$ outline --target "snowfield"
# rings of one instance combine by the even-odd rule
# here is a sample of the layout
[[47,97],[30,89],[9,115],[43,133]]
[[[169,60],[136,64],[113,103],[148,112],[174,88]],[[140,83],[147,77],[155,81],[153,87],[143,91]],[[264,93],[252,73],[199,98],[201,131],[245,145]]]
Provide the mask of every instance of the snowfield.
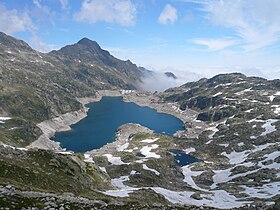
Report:
[[107,157],[109,163],[111,163],[113,165],[120,165],[127,164],[127,165],[130,163],[124,163],[121,159],[121,157],[114,157],[110,154],[104,154],[103,156]]
[[0,117],[0,123],[2,124],[6,123],[4,122],[13,118],[7,117]]
[[158,148],[159,145],[155,144],[154,144],[150,146],[144,146],[140,151],[142,155],[143,153],[143,155],[147,157],[145,158],[157,158],[157,159],[161,157],[161,156],[153,152],[150,151],[157,148]]

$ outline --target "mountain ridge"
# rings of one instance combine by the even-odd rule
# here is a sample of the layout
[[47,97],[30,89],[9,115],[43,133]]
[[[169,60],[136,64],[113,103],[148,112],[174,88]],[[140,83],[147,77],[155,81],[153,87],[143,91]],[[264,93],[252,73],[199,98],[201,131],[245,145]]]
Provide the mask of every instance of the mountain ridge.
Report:
[[[101,49],[97,42],[84,38],[77,43],[69,47],[74,51],[65,50],[70,46],[63,48],[59,51],[53,51],[49,53],[41,53],[32,49],[26,42],[0,32],[0,77],[1,81],[0,86],[0,116],[9,116],[13,118],[12,123],[16,128],[19,124],[20,130],[8,131],[4,128],[0,129],[0,141],[14,145],[20,144],[24,146],[37,138],[40,133],[36,127],[36,124],[45,120],[56,117],[67,112],[76,111],[83,107],[76,99],[78,97],[84,97],[95,96],[96,90],[113,89],[138,89],[140,83],[145,71],[129,61],[122,61],[112,56],[106,51]],[[78,51],[83,55],[87,55],[89,59],[80,60],[74,52]],[[28,129],[31,135],[23,136],[23,129]]]
[[[280,81],[247,76],[237,73],[217,75],[209,79],[204,78],[160,93],[140,93],[131,91],[124,99],[132,98],[141,105],[157,106],[162,111],[184,116],[185,130],[177,132],[175,138],[150,132],[135,133],[135,125],[129,132],[128,125],[118,130],[118,139],[122,139],[122,143],[118,144],[110,151],[105,146],[103,154],[96,151],[81,153],[35,149],[29,149],[25,147],[39,137],[43,132],[37,127],[38,123],[82,108],[82,104],[77,101],[77,97],[96,96],[96,91],[107,89],[115,90],[136,88],[137,76],[147,71],[139,66],[137,70],[130,61],[121,61],[108,55],[110,66],[103,59],[107,54],[99,50],[94,41],[84,39],[73,45],[73,49],[92,57],[90,50],[82,52],[89,44],[92,51],[96,50],[100,53],[94,61],[90,59],[79,60],[74,52],[64,54],[58,51],[44,54],[31,49],[25,43],[0,33],[0,38],[4,44],[0,44],[0,193],[0,202],[3,207],[14,208],[27,208],[35,206],[40,209],[58,208],[71,209],[79,208],[120,209],[142,208],[153,209],[259,209],[279,208],[280,182]],[[169,152],[175,150],[185,155],[196,157],[200,161],[187,165],[179,165],[175,155]],[[141,104],[141,100],[150,102]]]

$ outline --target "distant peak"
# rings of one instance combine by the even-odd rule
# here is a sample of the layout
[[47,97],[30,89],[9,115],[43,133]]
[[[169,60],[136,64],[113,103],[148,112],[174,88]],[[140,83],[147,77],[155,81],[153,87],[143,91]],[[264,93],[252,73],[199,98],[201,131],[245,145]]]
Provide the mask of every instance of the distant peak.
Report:
[[177,79],[177,77],[174,73],[170,72],[165,72],[164,74],[169,78]]
[[84,38],[79,41],[78,41],[77,45],[78,44],[89,46],[93,46],[92,45],[100,47],[96,41],[93,41],[85,37],[86,38]]

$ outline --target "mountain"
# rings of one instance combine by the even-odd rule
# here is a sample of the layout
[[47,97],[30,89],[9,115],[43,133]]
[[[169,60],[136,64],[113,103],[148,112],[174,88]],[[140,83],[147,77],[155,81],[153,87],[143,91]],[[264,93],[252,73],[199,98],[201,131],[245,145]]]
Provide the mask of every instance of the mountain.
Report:
[[[187,114],[192,120],[186,121],[185,126],[186,130],[180,133],[179,137],[185,139],[183,148],[193,148],[191,154],[205,161],[202,165],[197,164],[189,167],[188,173],[193,175],[193,187],[200,190],[200,193],[207,189],[211,192],[215,192],[215,190],[224,190],[223,195],[230,194],[236,202],[258,200],[260,207],[269,201],[279,206],[280,147],[280,80],[268,80],[257,77],[248,77],[239,73],[233,73],[231,74],[221,74],[209,79],[204,78],[196,82],[188,83],[176,88],[169,89],[160,95],[160,101],[165,104],[168,103],[175,103],[179,107],[179,111]],[[268,208],[264,206],[260,208]]]
[[[119,77],[119,79],[126,79],[127,82],[131,81],[135,81],[139,80],[139,78],[143,77],[143,73],[146,73],[146,69],[138,67],[129,60],[125,61],[120,60],[112,56],[108,51],[101,49],[97,42],[89,40],[85,37],[75,44],[66,46],[57,51],[50,52],[50,54],[60,57],[66,62],[75,61],[91,67],[96,66],[102,67],[107,69],[115,76]],[[131,88],[136,88],[131,82]]]
[[280,81],[247,76],[237,73],[218,75],[209,79],[205,78],[159,93],[146,93],[132,92],[124,96],[124,100],[131,98],[133,102],[152,107],[160,111],[179,116],[184,122],[185,130],[177,132],[174,137],[154,133],[150,130],[139,125],[129,124],[120,127],[116,134],[116,141],[98,150],[81,153],[25,148],[42,134],[42,130],[37,127],[38,123],[63,114],[82,109],[82,104],[75,99],[79,97],[95,96],[96,90],[128,88],[136,89],[140,76],[153,73],[143,68],[139,68],[129,61],[122,61],[111,56],[108,52],[101,49],[97,43],[85,38],[75,44],[67,46],[59,50],[44,54],[34,50],[24,42],[0,33],[0,202],[1,208],[18,209],[27,209],[32,207],[40,209],[208,209],[279,209],[280,203],[280,142]]
[[177,77],[174,73],[170,72],[165,72],[164,74],[169,78],[177,79]]
[[[48,151],[44,150],[15,148],[5,145],[0,145],[0,202],[4,207],[27,208],[32,205],[41,208],[58,208],[62,207],[66,209],[76,208],[119,209],[253,209],[278,209],[280,202],[279,176],[280,172],[280,146],[279,142],[280,132],[280,81],[246,76],[238,73],[218,75],[209,79],[205,78],[195,82],[187,83],[179,87],[170,89],[162,93],[133,93],[125,97],[136,97],[135,101],[150,100],[150,105],[169,111],[177,116],[183,115],[185,130],[177,133],[176,138],[154,133],[150,130],[139,125],[129,124],[121,127],[117,132],[116,142],[107,145],[99,150],[89,151],[84,154],[78,153]],[[196,160],[189,165],[189,155]]]
[[[8,144],[25,146],[37,138],[42,132],[36,126],[37,123],[60,115],[72,111],[80,110],[82,106],[75,98],[79,97],[95,96],[96,90],[109,89],[138,89],[141,76],[148,74],[144,68],[139,68],[134,64],[129,61],[123,61],[113,57],[110,53],[102,49],[97,43],[86,38],[84,38],[75,44],[64,47],[59,50],[44,54],[34,50],[26,43],[0,32],[0,116],[9,116],[13,118],[4,126],[0,126],[0,141]],[[18,129],[7,130],[15,127]]]
[[[267,105],[279,103],[279,95],[272,96],[275,91],[279,90],[280,84],[280,80],[268,80],[257,77],[246,77],[245,75],[238,73],[218,75],[210,79],[202,79],[196,82],[187,83],[178,88],[173,88],[166,91],[164,96],[164,100],[169,101],[174,101],[179,103],[182,110],[189,109],[199,111],[198,120],[209,122],[214,122],[230,116],[234,113],[235,115],[253,107],[258,107],[259,109],[253,110],[249,113],[257,112],[254,115],[258,116],[260,110],[265,110],[271,115],[274,111]],[[269,99],[270,94],[273,101]]]

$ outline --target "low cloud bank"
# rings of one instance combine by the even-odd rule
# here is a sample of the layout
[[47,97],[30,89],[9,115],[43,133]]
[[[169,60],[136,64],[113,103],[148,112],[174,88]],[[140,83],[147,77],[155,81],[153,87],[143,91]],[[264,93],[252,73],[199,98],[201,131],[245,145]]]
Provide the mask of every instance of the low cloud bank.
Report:
[[[242,73],[248,76],[255,76],[264,78],[269,79],[280,79],[280,68],[279,66],[264,68],[256,67],[252,67],[244,68],[237,66],[224,67],[214,66],[215,67],[199,68],[194,69],[192,68],[186,69],[186,71],[183,71],[171,69],[171,72],[174,73],[177,79],[172,78],[167,76],[164,72],[156,72],[158,71],[149,72],[141,79],[143,83],[138,83],[141,90],[152,92],[158,91],[161,92],[169,88],[178,87],[188,82],[196,81],[202,78],[210,78],[219,74],[224,74],[237,72],[238,73]],[[195,69],[198,73],[194,73]],[[164,69],[168,72],[170,70]],[[268,74],[264,72],[271,72]]]
[[190,72],[173,72],[177,78],[175,79],[171,77],[168,77],[165,73],[161,72],[155,72],[147,74],[146,73],[145,77],[141,78],[142,82],[139,85],[142,90],[152,92],[158,91],[161,92],[169,88],[174,87],[178,87],[188,82],[197,80],[202,77],[201,76],[197,74]]

